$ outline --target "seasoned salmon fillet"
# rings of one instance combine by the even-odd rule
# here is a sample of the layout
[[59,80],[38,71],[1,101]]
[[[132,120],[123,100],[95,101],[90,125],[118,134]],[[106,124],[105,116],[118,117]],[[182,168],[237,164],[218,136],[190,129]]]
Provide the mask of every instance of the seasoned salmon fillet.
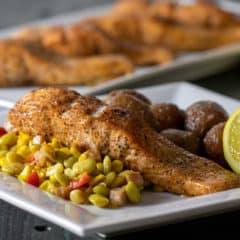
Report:
[[89,149],[104,155],[108,154],[114,159],[122,159],[128,168],[140,171],[147,180],[155,184],[159,185],[167,191],[180,194],[193,195],[202,195],[240,186],[238,176],[222,167],[210,160],[194,155],[175,145],[159,134],[144,121],[138,121],[137,116],[128,112],[124,109],[108,105],[94,97],[90,96],[82,96],[76,92],[61,88],[46,88],[31,92],[17,102],[15,106],[11,109],[8,115],[8,120],[14,129],[25,132],[33,136],[38,135],[45,137],[46,139],[57,138],[62,144],[69,145],[73,143],[78,144],[80,149],[84,150]]
[[127,15],[137,14],[154,17],[158,18],[158,19],[193,27],[206,27],[210,28],[223,27],[228,27],[240,24],[240,21],[238,17],[231,13],[223,10],[216,5],[205,1],[195,1],[190,4],[180,4],[176,2],[166,1],[157,1],[135,0],[120,0],[115,4],[114,9],[114,14],[120,14]]
[[133,64],[139,66],[146,65],[167,63],[174,58],[174,54],[169,50],[161,46],[154,47],[132,44],[125,40],[123,42],[111,34],[96,26],[89,24],[83,24],[75,24],[68,26],[58,26],[27,28],[19,31],[12,37],[33,43],[40,44],[45,48],[68,57],[82,57],[109,54],[120,54],[125,56],[131,60]]
[[122,15],[112,14],[110,15],[86,19],[85,23],[94,25],[118,39],[125,40],[135,44],[141,44],[151,46],[162,46],[176,52],[189,51],[197,51],[210,49],[240,42],[240,25],[234,25],[227,28],[201,28],[189,27],[148,16],[142,15]]
[[21,40],[0,40],[0,87],[22,85],[26,84],[37,85],[75,85],[79,84],[86,85],[91,85],[130,73],[133,71],[133,65],[128,59],[120,55],[113,55],[95,56],[84,58],[72,58],[63,56],[34,43]]

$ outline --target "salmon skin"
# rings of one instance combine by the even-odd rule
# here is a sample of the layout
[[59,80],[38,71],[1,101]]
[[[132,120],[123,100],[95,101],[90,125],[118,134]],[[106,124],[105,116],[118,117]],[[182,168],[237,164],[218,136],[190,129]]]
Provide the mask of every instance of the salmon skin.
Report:
[[8,120],[14,129],[27,133],[33,136],[39,135],[44,137],[49,140],[53,137],[57,138],[62,144],[71,145],[73,142],[79,145],[80,149],[88,149],[102,155],[108,154],[114,159],[122,159],[128,168],[139,171],[143,174],[144,178],[149,181],[160,186],[167,191],[175,193],[193,196],[207,194],[232,188],[238,187],[239,183],[238,176],[210,160],[194,155],[175,145],[159,134],[152,128],[144,122],[139,120],[132,114],[123,109],[105,104],[100,100],[94,97],[88,96],[82,96],[76,92],[62,88],[45,88],[31,92],[18,101],[8,114]]

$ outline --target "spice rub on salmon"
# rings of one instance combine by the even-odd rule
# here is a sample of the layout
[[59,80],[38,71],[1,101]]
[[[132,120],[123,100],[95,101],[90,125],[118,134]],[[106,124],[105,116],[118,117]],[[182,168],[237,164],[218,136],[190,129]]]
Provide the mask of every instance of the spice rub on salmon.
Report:
[[89,96],[82,96],[76,92],[61,88],[45,88],[31,92],[17,102],[15,106],[11,109],[8,115],[8,119],[12,126],[17,130],[25,132],[33,136],[40,135],[48,139],[54,137],[67,146],[74,142],[79,145],[80,148],[92,150],[102,155],[107,154],[116,159],[123,159],[126,165],[130,169],[140,171],[147,180],[162,187],[166,191],[193,196],[206,194],[233,188],[239,186],[238,176],[210,160],[194,155],[175,145],[162,136],[147,124],[143,121],[139,121],[136,116],[121,108],[107,105],[97,98]]

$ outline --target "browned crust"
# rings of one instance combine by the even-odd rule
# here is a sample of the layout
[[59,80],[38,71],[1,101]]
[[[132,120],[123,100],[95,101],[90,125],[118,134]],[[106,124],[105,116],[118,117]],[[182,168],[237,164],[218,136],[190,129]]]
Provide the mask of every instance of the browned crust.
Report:
[[48,138],[55,137],[61,142],[69,146],[74,141],[81,147],[97,151],[101,154],[109,154],[112,158],[124,160],[126,165],[131,169],[140,171],[144,176],[148,180],[155,184],[162,186],[165,190],[181,194],[194,195],[200,195],[220,191],[231,188],[238,187],[239,183],[238,177],[233,173],[224,169],[214,162],[192,154],[178,147],[141,122],[133,115],[120,108],[106,105],[101,101],[93,97],[84,97],[75,92],[64,89],[54,88],[48,88],[35,91],[28,94],[18,102],[14,108],[8,113],[8,118],[13,127],[17,129],[33,135],[43,135]]

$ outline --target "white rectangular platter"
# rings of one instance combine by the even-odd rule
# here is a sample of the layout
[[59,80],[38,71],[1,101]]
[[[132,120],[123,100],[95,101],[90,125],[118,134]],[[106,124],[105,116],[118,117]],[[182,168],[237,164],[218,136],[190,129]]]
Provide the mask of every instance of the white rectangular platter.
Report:
[[[240,189],[234,189],[204,196],[190,198],[167,193],[144,192],[141,204],[137,205],[130,205],[117,209],[99,209],[93,206],[75,205],[69,202],[53,196],[29,185],[21,183],[16,179],[12,177],[0,174],[0,198],[18,207],[67,229],[78,235],[83,236],[98,233],[111,234],[144,228],[192,218],[196,218],[202,216],[226,211],[230,209],[240,208]],[[181,82],[141,89],[139,90],[154,102],[172,102],[184,109],[192,103],[199,100],[210,100],[217,101],[231,114],[236,108],[240,107],[240,102],[225,96],[200,88],[188,83]],[[2,112],[0,115],[0,125],[2,125],[6,118],[6,113]]]
[[[121,88],[131,86],[143,86],[153,84],[164,83],[176,81],[183,81],[194,80],[223,71],[240,61],[240,42],[239,44],[231,45],[224,47],[207,51],[182,55],[178,57],[173,61],[169,63],[157,66],[147,67],[137,69],[136,71],[123,77],[116,78],[93,87],[85,87],[86,92],[93,94],[100,94],[108,90],[115,88]],[[61,24],[66,25],[89,16],[96,16],[104,14],[110,11],[113,5],[105,5],[107,6],[96,7],[80,11],[57,16],[46,19],[24,24],[16,27],[3,30],[0,30],[0,39],[10,35],[20,28],[30,26],[43,26],[57,24]]]

